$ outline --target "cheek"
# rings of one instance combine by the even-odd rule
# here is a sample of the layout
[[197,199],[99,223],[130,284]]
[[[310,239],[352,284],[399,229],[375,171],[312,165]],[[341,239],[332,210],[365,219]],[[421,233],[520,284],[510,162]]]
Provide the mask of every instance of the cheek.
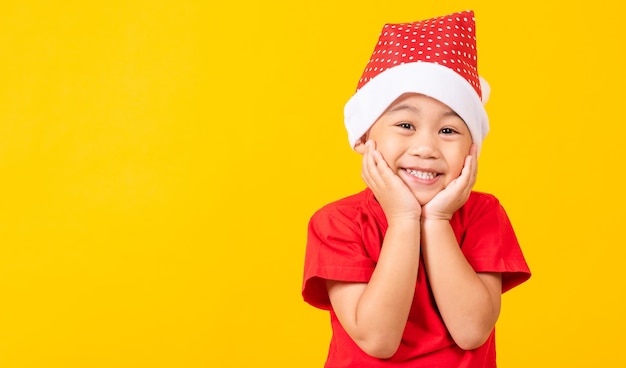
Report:
[[398,149],[395,145],[387,143],[385,144],[377,145],[377,149],[381,154],[382,156],[389,165],[393,164],[393,161],[397,158],[398,154],[398,152],[397,154]]
[[454,166],[451,171],[453,175],[455,178],[459,176],[460,176],[462,170],[464,165],[464,161],[462,162],[457,162]]
[[464,166],[466,157],[469,153],[469,148],[467,152],[461,151],[457,152],[449,157],[448,163],[449,171],[453,179],[459,176]]

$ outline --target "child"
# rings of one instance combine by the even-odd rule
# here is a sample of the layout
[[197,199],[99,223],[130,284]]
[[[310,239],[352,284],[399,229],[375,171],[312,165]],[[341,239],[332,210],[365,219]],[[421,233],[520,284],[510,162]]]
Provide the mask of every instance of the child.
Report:
[[471,10],[418,22],[385,25],[355,94],[345,105],[345,122],[351,147],[363,156],[362,176],[368,187],[362,192],[327,205],[315,213],[310,221],[304,271],[303,294],[305,301],[316,307],[329,310],[333,333],[325,367],[496,367],[494,327],[500,312],[501,294],[528,279],[530,273],[506,213],[493,195],[471,191],[476,179],[478,153],[488,129],[488,118],[483,106],[488,94],[488,84],[477,75],[474,14]]

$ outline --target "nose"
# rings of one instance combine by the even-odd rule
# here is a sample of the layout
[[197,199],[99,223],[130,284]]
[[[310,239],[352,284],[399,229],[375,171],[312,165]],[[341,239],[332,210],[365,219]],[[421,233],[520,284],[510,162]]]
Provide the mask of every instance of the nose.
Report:
[[409,152],[411,155],[418,156],[422,158],[435,158],[438,156],[437,141],[437,137],[431,136],[433,135],[429,132],[422,131],[424,132],[418,132],[413,135],[411,145]]

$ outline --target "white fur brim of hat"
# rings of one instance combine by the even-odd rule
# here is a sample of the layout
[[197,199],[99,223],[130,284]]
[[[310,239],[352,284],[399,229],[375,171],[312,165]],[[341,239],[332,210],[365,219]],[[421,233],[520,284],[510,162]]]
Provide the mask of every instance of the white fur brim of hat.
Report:
[[480,78],[483,101],[466,79],[448,67],[434,63],[422,62],[414,62],[399,65],[386,70],[369,81],[351,97],[344,107],[344,120],[348,135],[349,143],[353,149],[359,140],[382,114],[397,98],[406,93],[419,93],[433,98],[447,105],[461,117],[469,128],[473,141],[478,147],[479,153],[483,141],[489,129],[489,121],[484,106],[488,99],[490,91],[490,87],[484,79]]

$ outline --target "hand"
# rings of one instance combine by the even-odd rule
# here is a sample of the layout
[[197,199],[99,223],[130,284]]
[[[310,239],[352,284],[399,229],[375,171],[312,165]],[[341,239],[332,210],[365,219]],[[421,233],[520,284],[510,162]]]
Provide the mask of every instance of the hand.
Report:
[[422,208],[422,215],[423,219],[434,220],[450,220],[454,212],[465,204],[476,181],[477,171],[477,146],[473,143],[470,149],[470,153],[465,160],[464,166],[459,177],[450,182],[445,189],[440,192]]
[[362,177],[365,182],[372,191],[380,204],[386,216],[389,223],[396,220],[419,220],[421,215],[421,206],[415,196],[408,187],[397,174],[392,171],[380,153],[376,150],[374,141],[367,141],[365,145],[365,151],[363,155]]

